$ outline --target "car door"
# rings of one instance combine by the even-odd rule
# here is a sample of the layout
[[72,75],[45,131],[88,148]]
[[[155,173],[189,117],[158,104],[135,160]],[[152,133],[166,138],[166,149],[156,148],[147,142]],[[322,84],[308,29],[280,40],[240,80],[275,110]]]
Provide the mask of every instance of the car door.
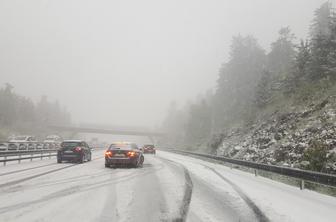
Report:
[[86,160],[88,155],[87,152],[87,147],[85,142],[81,142],[81,147],[83,150],[84,157]]
[[85,144],[87,157],[89,160],[90,154],[90,148],[88,144],[86,142]]
[[92,157],[91,148],[87,143],[88,155],[88,157],[91,161]]
[[90,148],[88,144],[86,142],[85,144],[87,156],[87,158],[89,158],[90,152]]

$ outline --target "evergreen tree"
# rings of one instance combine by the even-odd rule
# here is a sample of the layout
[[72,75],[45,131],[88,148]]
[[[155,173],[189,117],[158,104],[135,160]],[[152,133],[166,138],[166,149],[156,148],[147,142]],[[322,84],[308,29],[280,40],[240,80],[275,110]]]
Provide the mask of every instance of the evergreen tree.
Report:
[[11,84],[7,83],[5,84],[5,88],[0,90],[0,124],[6,127],[11,126],[11,124],[15,121],[16,117],[15,102],[15,96],[13,92],[12,91],[14,87]]
[[268,62],[267,66],[268,68],[271,72],[272,73],[276,75],[285,75],[289,72],[292,65],[295,54],[294,44],[293,41],[295,38],[294,34],[292,34],[289,27],[284,27],[286,28],[281,28],[279,31],[279,36],[277,40],[271,44],[271,51],[268,55]]
[[255,98],[255,102],[258,107],[261,108],[262,108],[270,102],[271,96],[271,90],[270,86],[271,80],[271,74],[268,70],[264,70],[260,81],[257,87]]
[[313,39],[318,36],[329,36],[330,34],[330,26],[332,22],[332,6],[331,2],[327,1],[328,2],[323,3],[319,8],[315,10],[314,17],[312,24],[310,28],[310,35]]
[[13,92],[14,87],[7,83],[4,88],[0,88],[0,128],[7,129],[11,129],[16,130],[21,129],[23,130],[31,128],[31,126],[36,126],[48,124],[66,124],[70,123],[71,118],[69,113],[64,109],[62,111],[58,102],[53,103],[49,103],[46,96],[42,97],[40,102],[36,105],[29,99],[25,97],[18,95]]
[[211,108],[208,103],[204,98],[200,102],[195,104],[191,105],[189,113],[189,118],[185,128],[186,134],[186,141],[191,147],[196,146],[200,146],[210,137],[211,131]]
[[297,48],[297,52],[295,56],[293,66],[290,73],[286,78],[285,80],[284,87],[285,89],[283,90],[285,94],[289,94],[294,93],[296,89],[300,87],[301,86],[303,82],[307,81],[307,76],[309,72],[309,64],[311,59],[311,55],[309,42],[310,41],[306,40],[307,41],[301,40],[299,45],[295,48]]
[[319,80],[325,78],[335,78],[336,51],[336,28],[335,15],[333,11],[332,6],[330,2],[325,2],[320,8],[315,11],[315,17],[312,24],[311,29],[311,59],[309,65],[309,77],[311,81]]
[[265,59],[266,59],[264,51],[259,45],[256,39],[251,36],[244,37],[240,36],[233,37],[231,48],[229,62],[223,65],[220,71],[217,89],[214,101],[215,119],[219,128],[224,127],[229,122],[246,118],[249,118],[249,115],[252,115],[251,110],[252,105],[254,102],[255,89],[261,77],[262,71],[265,64]]

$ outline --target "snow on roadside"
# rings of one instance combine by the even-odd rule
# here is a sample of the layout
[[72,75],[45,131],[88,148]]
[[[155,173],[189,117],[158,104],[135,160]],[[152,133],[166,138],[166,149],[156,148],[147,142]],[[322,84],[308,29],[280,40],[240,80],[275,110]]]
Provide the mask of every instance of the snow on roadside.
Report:
[[187,167],[191,172],[197,174],[201,177],[205,178],[210,177],[218,177],[218,176],[209,171],[203,175],[199,175],[202,171],[197,170],[200,164],[213,168],[226,178],[231,181],[243,190],[266,215],[272,221],[303,221],[301,222],[317,221],[326,222],[331,221],[335,221],[336,215],[336,198],[307,190],[302,191],[295,187],[291,186],[262,177],[256,177],[252,174],[237,170],[233,170],[220,164],[213,163],[190,157],[164,152],[160,152],[160,155],[164,156],[164,157],[180,163]]

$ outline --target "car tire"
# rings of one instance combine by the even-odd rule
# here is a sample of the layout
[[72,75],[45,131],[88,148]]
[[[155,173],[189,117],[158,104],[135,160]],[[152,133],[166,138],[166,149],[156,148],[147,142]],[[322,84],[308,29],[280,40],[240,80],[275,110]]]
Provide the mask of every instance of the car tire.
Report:
[[135,168],[142,167],[144,159],[143,156],[141,156],[139,161],[138,161],[132,166]]
[[110,168],[110,165],[105,163],[105,168]]
[[88,161],[91,161],[92,159],[92,153],[89,153],[89,156]]
[[84,163],[85,159],[85,155],[84,154],[80,157],[79,162],[80,164]]
[[140,164],[139,162],[139,167],[143,167],[144,159],[143,155],[142,157],[141,155]]
[[61,158],[57,158],[57,163],[62,163],[62,159]]

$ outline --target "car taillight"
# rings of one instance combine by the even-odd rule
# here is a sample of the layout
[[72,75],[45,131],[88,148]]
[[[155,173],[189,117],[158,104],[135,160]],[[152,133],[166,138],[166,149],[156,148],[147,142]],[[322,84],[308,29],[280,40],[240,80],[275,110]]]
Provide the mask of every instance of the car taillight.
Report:
[[105,154],[106,157],[112,157],[113,155],[112,151],[106,151]]
[[75,150],[77,152],[79,152],[83,149],[80,147],[76,147]]
[[133,157],[136,156],[136,152],[132,151],[128,151],[130,152],[127,152],[127,156],[129,157]]

